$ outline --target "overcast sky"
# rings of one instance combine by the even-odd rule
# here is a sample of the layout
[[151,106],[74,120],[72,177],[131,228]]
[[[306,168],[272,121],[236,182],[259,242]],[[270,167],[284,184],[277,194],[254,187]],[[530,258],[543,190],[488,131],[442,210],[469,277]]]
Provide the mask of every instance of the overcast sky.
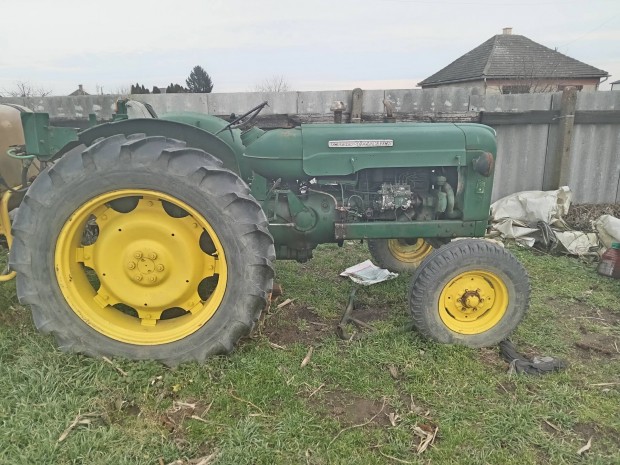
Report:
[[412,88],[419,82],[507,27],[537,42],[610,73],[612,77],[600,88],[609,89],[608,83],[620,79],[620,0],[297,0],[202,0],[159,1],[113,0],[98,1],[56,0],[0,0],[0,93],[13,89],[17,81],[25,81],[59,95],[66,95],[82,84],[88,92],[95,93],[98,85],[106,93],[113,93],[137,82],[149,87],[184,82],[193,66],[202,65],[212,77],[215,92],[247,91],[266,78],[282,74],[293,90]]

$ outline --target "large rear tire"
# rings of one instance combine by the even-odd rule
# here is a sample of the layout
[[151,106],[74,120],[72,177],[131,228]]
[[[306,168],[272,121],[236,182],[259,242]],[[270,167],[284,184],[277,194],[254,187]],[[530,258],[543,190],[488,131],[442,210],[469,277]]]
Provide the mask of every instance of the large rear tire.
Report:
[[84,353],[93,356],[120,356],[132,359],[154,359],[172,366],[189,360],[202,361],[211,355],[229,353],[238,339],[249,333],[267,302],[273,279],[274,246],[263,211],[249,193],[247,185],[234,173],[223,168],[219,160],[201,150],[186,148],[185,143],[175,140],[137,134],[129,136],[119,135],[98,141],[81,153],[68,153],[35,180],[23,201],[13,226],[14,244],[11,253],[11,267],[17,271],[17,291],[20,302],[31,305],[34,322],[39,331],[53,334],[62,350]]
[[527,311],[529,304],[530,285],[527,272],[512,254],[499,245],[480,239],[463,239],[443,246],[428,256],[413,275],[409,296],[411,313],[414,325],[421,334],[430,339],[443,343],[460,344],[473,347],[484,347],[498,344],[515,330]]

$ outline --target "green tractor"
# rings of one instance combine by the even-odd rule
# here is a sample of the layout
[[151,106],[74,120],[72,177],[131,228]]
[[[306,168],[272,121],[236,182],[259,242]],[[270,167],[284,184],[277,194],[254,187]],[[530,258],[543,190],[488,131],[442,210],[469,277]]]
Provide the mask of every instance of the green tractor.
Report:
[[[317,244],[366,239],[375,263],[391,270],[413,273],[408,300],[414,325],[421,334],[436,341],[478,347],[496,344],[513,331],[528,309],[529,283],[525,270],[510,253],[494,243],[480,239],[487,229],[496,151],[495,130],[482,125],[442,123],[306,124],[290,129],[261,130],[252,123],[267,102],[230,121],[196,112],[128,119],[128,101],[120,99],[114,121],[80,130],[50,126],[48,114],[23,112],[21,116],[26,143],[12,147],[8,155],[21,160],[26,173],[34,160],[42,169],[30,185],[26,174],[21,188],[6,189],[5,194],[22,197],[12,228],[10,267],[16,274],[19,301],[30,306],[37,329],[54,335],[61,349],[88,354],[159,360],[170,365],[230,352],[241,337],[248,334],[269,302],[274,276],[274,259],[309,260]],[[5,202],[1,229],[11,238]]]

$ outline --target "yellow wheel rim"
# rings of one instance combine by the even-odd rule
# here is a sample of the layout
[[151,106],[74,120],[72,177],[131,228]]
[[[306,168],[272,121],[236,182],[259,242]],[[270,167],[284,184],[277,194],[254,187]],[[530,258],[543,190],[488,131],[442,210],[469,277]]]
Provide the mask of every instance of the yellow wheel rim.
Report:
[[477,334],[485,332],[495,326],[503,317],[507,309],[509,299],[507,288],[502,279],[495,274],[487,271],[472,270],[459,274],[445,285],[439,297],[439,313],[442,321],[452,331],[463,334]]
[[419,238],[417,240],[409,242],[407,239],[388,239],[388,248],[390,252],[398,261],[406,263],[418,263],[422,261],[424,257],[425,257],[432,252],[433,248],[428,242],[423,239]]
[[127,189],[113,191],[96,197],[81,205],[64,224],[57,239],[54,258],[56,277],[62,294],[73,311],[86,323],[97,331],[115,340],[138,345],[154,345],[172,342],[192,334],[206,323],[215,313],[224,298],[227,279],[226,258],[220,240],[207,220],[193,208],[170,195],[150,190]]

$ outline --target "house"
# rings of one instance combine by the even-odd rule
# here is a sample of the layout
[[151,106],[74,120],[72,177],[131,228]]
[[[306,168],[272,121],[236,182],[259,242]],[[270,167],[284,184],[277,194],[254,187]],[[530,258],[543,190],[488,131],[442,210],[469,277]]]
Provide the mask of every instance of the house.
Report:
[[533,41],[525,36],[512,34],[512,28],[504,28],[502,34],[494,36],[426,79],[417,84],[423,88],[452,87],[461,87],[478,94],[499,93],[505,94],[561,91],[569,85],[585,91],[597,90],[602,78],[608,79],[609,74],[605,71],[567,56]]
[[80,83],[78,89],[68,95],[71,96],[78,96],[91,95],[85,91],[84,91],[82,83],[81,85]]

